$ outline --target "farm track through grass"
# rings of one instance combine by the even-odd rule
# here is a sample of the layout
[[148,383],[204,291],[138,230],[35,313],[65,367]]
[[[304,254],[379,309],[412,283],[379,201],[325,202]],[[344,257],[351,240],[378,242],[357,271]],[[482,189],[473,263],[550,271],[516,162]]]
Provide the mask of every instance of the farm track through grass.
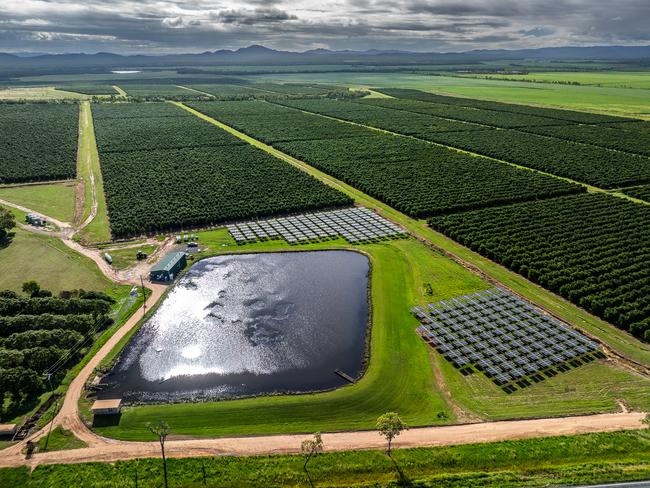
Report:
[[415,235],[447,253],[478,272],[510,289],[569,323],[578,327],[602,341],[619,354],[646,367],[650,367],[650,345],[639,341],[627,333],[620,330],[528,280],[522,276],[476,253],[447,237],[431,229],[424,220],[413,219],[402,213],[317,169],[251,137],[217,120],[207,116],[180,103],[175,104],[199,117],[216,125],[250,143],[299,168],[327,184],[344,192],[360,204],[378,211],[403,226]]
[[97,204],[97,212],[93,220],[79,232],[78,237],[84,242],[88,243],[105,242],[111,240],[111,234],[106,202],[103,179],[99,156],[96,144],[91,105],[87,102],[83,102],[81,106],[79,156],[78,157],[78,177],[84,179],[84,198],[83,217],[79,222],[84,222],[91,213],[93,202],[92,180],[94,181]]

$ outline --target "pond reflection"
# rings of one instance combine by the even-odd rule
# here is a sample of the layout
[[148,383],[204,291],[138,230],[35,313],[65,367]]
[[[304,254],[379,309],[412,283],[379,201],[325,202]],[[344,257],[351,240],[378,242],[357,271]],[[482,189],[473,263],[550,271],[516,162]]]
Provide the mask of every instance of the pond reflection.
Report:
[[277,392],[305,392],[342,386],[346,382],[333,372],[336,368],[354,377],[362,371],[368,310],[368,283],[369,263],[365,256],[348,250],[314,252],[270,253],[220,256],[203,260],[193,266],[171,291],[157,311],[128,344],[112,372],[104,381],[111,386],[100,394],[100,398],[122,397],[125,401],[138,402],[208,400]]

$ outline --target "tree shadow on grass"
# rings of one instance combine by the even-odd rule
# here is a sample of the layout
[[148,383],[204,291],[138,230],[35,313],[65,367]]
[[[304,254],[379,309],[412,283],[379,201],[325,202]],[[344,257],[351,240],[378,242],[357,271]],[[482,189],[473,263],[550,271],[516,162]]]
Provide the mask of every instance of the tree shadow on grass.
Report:
[[409,487],[414,486],[412,482],[404,472],[403,470],[397,462],[391,455],[389,457],[393,464],[395,468],[397,475],[397,486],[404,487]]
[[3,235],[1,231],[0,232],[0,250],[7,248],[12,242],[15,236],[15,232],[10,232]]

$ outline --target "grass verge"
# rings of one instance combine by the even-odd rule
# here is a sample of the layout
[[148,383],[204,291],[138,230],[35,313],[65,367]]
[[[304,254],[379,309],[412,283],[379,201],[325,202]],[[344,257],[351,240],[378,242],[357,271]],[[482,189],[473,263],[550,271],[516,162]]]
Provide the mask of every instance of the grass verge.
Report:
[[[378,451],[325,453],[314,458],[309,465],[309,476],[316,487],[366,487],[423,486],[454,488],[478,486],[509,487],[587,484],[646,479],[650,476],[650,436],[639,431],[571,436],[436,448],[394,449],[392,459]],[[310,485],[303,467],[303,457],[294,455],[279,456],[168,459],[169,487],[214,487],[302,487]],[[160,459],[142,459],[109,464],[93,463],[66,465],[39,465],[30,473],[28,467],[0,469],[0,483],[4,486],[78,486],[83,487],[106,486],[135,486],[156,487],[162,484],[162,468]]]

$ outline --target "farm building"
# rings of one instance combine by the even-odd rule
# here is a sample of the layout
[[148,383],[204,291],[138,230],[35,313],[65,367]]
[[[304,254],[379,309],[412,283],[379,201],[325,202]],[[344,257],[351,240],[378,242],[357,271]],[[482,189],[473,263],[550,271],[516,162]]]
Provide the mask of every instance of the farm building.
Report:
[[122,400],[120,399],[109,399],[107,400],[96,400],[91,408],[91,412],[95,415],[115,415],[120,413]]
[[185,266],[186,266],[187,262],[185,253],[181,252],[175,252],[167,255],[158,262],[150,271],[150,277],[151,281],[167,282],[172,281]]

